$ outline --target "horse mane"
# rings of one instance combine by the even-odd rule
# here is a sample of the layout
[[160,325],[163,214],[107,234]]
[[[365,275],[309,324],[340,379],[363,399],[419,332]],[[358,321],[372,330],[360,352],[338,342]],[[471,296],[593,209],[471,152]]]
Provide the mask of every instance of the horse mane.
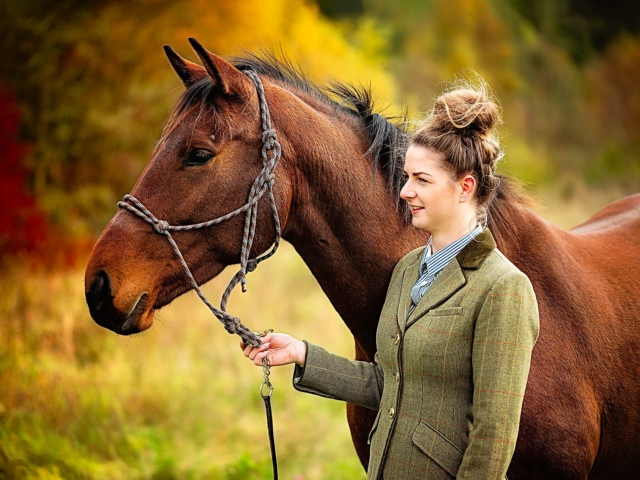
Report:
[[523,210],[526,208],[538,208],[539,206],[535,200],[525,192],[521,183],[513,177],[501,174],[495,174],[500,180],[493,199],[489,204],[487,208],[487,226],[493,235],[498,247],[503,253],[507,251],[507,245],[511,245],[517,250],[519,246],[513,244],[513,238],[520,238],[519,234],[519,230],[523,223]]
[[[288,60],[283,54],[281,59],[270,51],[263,51],[258,54],[248,53],[244,56],[230,59],[231,63],[240,70],[252,70],[285,88],[303,93],[353,118],[362,124],[370,142],[366,155],[370,155],[374,171],[380,170],[396,203],[396,207],[406,224],[411,224],[411,216],[407,203],[400,201],[400,192],[404,184],[404,157],[410,142],[410,133],[407,128],[406,112],[400,117],[387,117],[374,112],[375,106],[370,87],[358,86],[335,81],[328,86],[318,84],[308,79],[301,70]],[[524,191],[519,183],[513,178],[499,174],[500,180],[494,199],[489,205],[487,211],[487,224],[499,245],[503,245],[508,235],[516,232],[521,214],[516,213],[519,207],[535,207],[535,202]],[[163,137],[189,112],[195,108],[215,110],[215,85],[208,76],[190,85],[182,95],[164,126]]]
[[403,173],[404,157],[410,142],[410,134],[405,130],[406,116],[398,117],[386,117],[374,112],[375,107],[370,87],[359,86],[338,82],[334,82],[327,86],[314,83],[305,76],[302,71],[283,55],[279,58],[271,52],[264,50],[257,55],[250,53],[243,57],[232,58],[231,63],[240,70],[253,70],[262,76],[266,76],[285,88],[297,90],[312,97],[329,106],[354,118],[362,124],[370,142],[370,147],[365,154],[371,157],[374,170],[380,169],[396,202],[396,206],[406,220],[410,220],[409,207],[398,200],[403,184]]

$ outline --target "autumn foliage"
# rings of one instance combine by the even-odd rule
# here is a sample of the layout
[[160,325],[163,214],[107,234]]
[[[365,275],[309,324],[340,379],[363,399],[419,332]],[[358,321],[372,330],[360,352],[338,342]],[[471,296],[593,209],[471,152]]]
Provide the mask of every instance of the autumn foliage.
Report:
[[15,99],[6,91],[0,89],[0,257],[21,252],[33,253],[46,242],[49,228],[44,214],[38,207],[34,198],[27,190],[28,171],[21,163],[23,158],[28,151],[28,146],[17,139],[20,115]]
[[[264,49],[287,57],[314,81],[330,83],[332,79],[370,86],[382,113],[398,114],[408,107],[412,121],[418,119],[436,95],[456,76],[472,69],[482,75],[501,98],[505,120],[504,142],[507,152],[503,170],[536,187],[563,184],[565,193],[575,191],[578,184],[591,188],[624,187],[626,194],[640,189],[639,106],[638,36],[637,7],[614,0],[616,16],[593,0],[542,0],[533,3],[520,0],[420,0],[403,2],[306,0],[238,0],[102,0],[98,2],[29,0],[0,2],[0,80],[4,86],[2,102],[2,200],[0,251],[5,257],[20,252],[34,255],[47,242],[45,259],[59,254],[63,245],[97,237],[116,210],[115,204],[129,190],[149,159],[163,122],[183,88],[162,54],[162,44],[170,44],[183,56],[195,60],[186,38],[193,36],[214,53],[231,56]],[[598,26],[599,31],[583,31],[581,24]]]
[[20,112],[14,97],[4,90],[0,89],[0,264],[10,258],[20,258],[30,268],[60,268],[74,265],[87,254],[92,242],[90,238],[79,236],[73,237],[64,234],[61,226],[53,224],[39,206],[37,200],[28,189],[29,181],[29,171],[23,163],[30,150],[29,145],[20,141],[18,133],[20,120]]

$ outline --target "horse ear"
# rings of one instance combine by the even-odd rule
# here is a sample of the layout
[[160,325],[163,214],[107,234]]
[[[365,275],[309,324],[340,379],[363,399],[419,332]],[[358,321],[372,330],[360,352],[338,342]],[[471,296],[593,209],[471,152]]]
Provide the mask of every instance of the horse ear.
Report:
[[201,66],[185,59],[179,55],[168,45],[164,45],[164,50],[171,65],[186,87],[189,87],[198,80],[206,76],[207,74],[206,70]]
[[224,59],[208,51],[194,38],[188,38],[194,50],[202,62],[207,72],[219,89],[225,94],[236,94],[242,96],[249,94],[253,91],[254,87],[250,79],[239,70]]

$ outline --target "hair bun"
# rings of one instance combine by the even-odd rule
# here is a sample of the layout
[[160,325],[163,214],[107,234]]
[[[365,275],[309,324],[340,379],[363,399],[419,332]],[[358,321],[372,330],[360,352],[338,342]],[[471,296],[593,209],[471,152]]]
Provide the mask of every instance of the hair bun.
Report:
[[498,107],[490,98],[485,88],[474,89],[468,88],[463,88],[450,91],[440,96],[435,102],[432,114],[432,125],[441,125],[442,133],[477,134],[483,136],[489,136],[491,131],[501,120]]

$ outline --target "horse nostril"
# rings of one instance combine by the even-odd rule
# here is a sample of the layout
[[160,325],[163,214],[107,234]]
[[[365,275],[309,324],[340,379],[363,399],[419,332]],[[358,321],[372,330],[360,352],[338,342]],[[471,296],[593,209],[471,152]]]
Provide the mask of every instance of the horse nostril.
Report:
[[107,273],[102,270],[98,272],[87,293],[87,299],[90,305],[94,307],[97,310],[103,310],[106,306],[111,305],[112,297],[110,282]]

